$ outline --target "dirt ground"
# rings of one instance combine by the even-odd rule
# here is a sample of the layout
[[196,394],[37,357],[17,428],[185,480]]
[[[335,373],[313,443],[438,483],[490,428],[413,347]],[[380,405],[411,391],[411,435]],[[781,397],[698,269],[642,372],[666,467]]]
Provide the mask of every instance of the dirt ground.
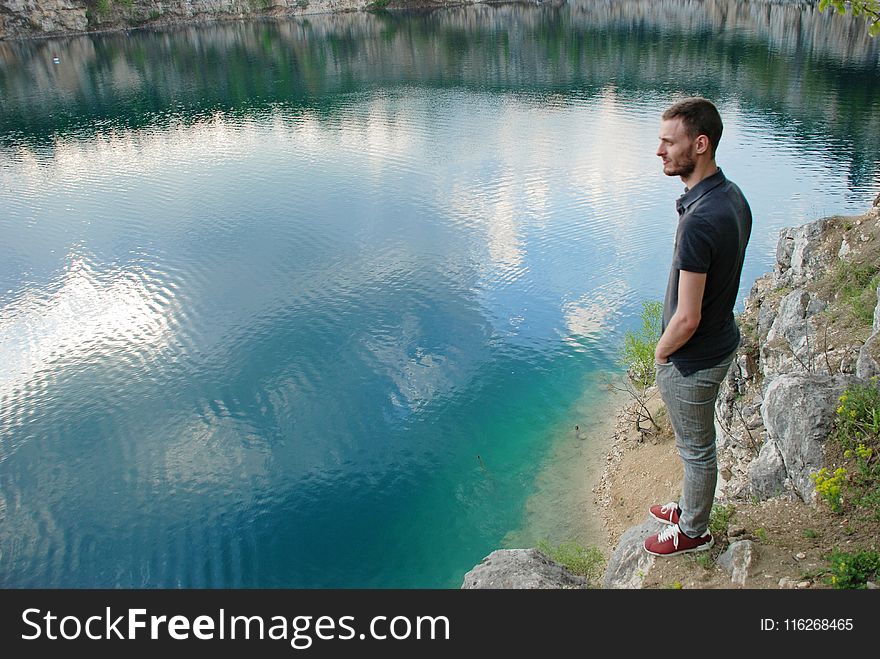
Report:
[[[728,502],[734,509],[726,536],[716,536],[714,548],[706,552],[657,559],[645,579],[642,588],[828,588],[825,556],[832,550],[878,549],[880,542],[880,523],[865,516],[857,518],[832,513],[822,505],[816,509],[801,500],[779,499],[761,502]],[[649,436],[636,432],[634,421],[619,420],[605,473],[595,491],[609,545],[606,550],[609,556],[625,529],[646,521],[650,504],[670,502],[678,498],[683,473],[669,425],[661,411],[658,420],[662,430]],[[751,539],[757,548],[757,558],[744,586],[731,582],[730,576],[715,564],[715,560],[734,540]],[[660,404],[657,396],[649,402],[649,407],[656,416]]]

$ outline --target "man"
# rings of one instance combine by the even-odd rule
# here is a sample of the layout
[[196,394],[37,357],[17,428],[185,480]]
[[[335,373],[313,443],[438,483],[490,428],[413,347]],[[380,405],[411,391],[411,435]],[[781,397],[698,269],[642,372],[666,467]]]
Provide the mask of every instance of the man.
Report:
[[715,105],[698,96],[677,102],[663,114],[657,155],[662,159],[664,174],[681,177],[686,191],[677,201],[679,220],[664,305],[662,334],[655,350],[657,383],[674,431],[677,449],[685,467],[680,501],[650,507],[651,515],[668,526],[644,541],[645,551],[661,557],[710,549],[714,542],[708,526],[717,478],[714,409],[719,387],[729,368],[741,338],[733,316],[745,252],[751,230],[751,210],[740,189],[726,178],[715,162],[715,153],[724,127]]

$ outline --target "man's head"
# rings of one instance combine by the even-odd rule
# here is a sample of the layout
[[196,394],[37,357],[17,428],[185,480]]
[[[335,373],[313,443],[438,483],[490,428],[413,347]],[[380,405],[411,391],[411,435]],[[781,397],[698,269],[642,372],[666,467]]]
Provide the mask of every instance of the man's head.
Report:
[[710,101],[700,97],[692,97],[677,102],[663,113],[661,126],[660,143],[656,154],[663,159],[664,173],[670,176],[679,176],[686,180],[699,165],[714,164],[715,151],[722,135],[723,125],[717,109]]

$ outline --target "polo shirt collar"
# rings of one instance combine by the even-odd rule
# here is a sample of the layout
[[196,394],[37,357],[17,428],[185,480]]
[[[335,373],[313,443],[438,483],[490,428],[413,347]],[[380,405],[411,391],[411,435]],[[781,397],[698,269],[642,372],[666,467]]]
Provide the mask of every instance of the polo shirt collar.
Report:
[[716,173],[703,179],[690,189],[686,189],[684,194],[679,197],[676,202],[676,207],[680,215],[684,213],[688,208],[710,191],[727,180],[720,167]]

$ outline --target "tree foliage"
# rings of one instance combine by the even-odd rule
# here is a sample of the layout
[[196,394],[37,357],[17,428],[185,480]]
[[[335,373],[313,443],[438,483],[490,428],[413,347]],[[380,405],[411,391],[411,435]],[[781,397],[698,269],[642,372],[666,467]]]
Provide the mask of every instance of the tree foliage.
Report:
[[877,36],[880,32],[880,0],[820,0],[819,5],[820,11],[826,11],[829,7],[841,14],[846,13],[846,8],[849,4],[852,14],[857,17],[862,15],[868,23],[868,31],[871,36]]

